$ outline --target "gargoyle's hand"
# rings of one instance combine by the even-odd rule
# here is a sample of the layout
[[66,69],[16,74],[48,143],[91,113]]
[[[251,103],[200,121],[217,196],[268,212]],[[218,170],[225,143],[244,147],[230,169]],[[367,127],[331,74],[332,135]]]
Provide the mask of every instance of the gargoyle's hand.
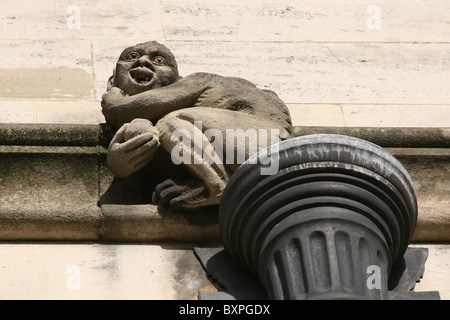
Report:
[[124,95],[121,90],[117,87],[112,87],[109,91],[102,96],[101,107],[102,105],[102,112],[105,117],[106,121],[114,126],[118,127],[118,122],[115,118],[115,109],[119,107],[123,104]]
[[140,170],[149,163],[160,144],[159,139],[159,134],[156,128],[152,127],[147,131],[137,135],[126,141],[126,131],[131,124],[124,124],[117,132],[111,142],[108,150],[107,159],[108,166],[113,174],[117,177],[122,178],[127,177]]

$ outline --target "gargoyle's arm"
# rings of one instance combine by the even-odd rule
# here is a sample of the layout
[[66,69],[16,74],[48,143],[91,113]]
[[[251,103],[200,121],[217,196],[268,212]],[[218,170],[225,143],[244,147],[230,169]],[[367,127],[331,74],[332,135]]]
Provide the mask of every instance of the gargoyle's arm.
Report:
[[203,92],[209,88],[208,83],[209,85],[212,75],[204,73],[196,73],[181,79],[174,83],[168,86],[157,88],[131,96],[124,96],[120,93],[118,88],[113,88],[103,96],[102,104],[103,112],[107,121],[115,126],[119,127],[125,123],[131,122],[133,119],[140,118],[147,119],[155,123],[164,116],[173,111],[194,106],[197,100]]

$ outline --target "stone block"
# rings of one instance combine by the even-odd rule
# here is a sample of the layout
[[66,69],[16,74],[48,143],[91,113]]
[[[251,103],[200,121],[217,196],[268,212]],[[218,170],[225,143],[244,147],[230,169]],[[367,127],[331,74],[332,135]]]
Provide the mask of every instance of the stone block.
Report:
[[69,239],[74,240],[99,238],[98,230],[101,220],[101,211],[97,205],[98,197],[98,159],[96,148],[83,147],[1,146],[0,151],[0,217],[1,221],[0,238],[7,240],[32,240]]
[[[211,41],[237,41],[313,42],[446,42],[450,34],[446,24],[447,18],[446,14],[450,9],[449,3],[444,0],[437,0],[430,4],[425,2],[407,3],[400,0],[390,1],[383,0],[375,3],[365,0],[348,2],[338,1],[333,2],[300,0],[296,1],[283,0],[273,3],[262,1],[243,2],[238,0],[232,0],[225,2],[218,0],[203,1],[197,0],[163,0],[162,7],[166,38],[170,40]],[[380,24],[374,24],[374,19],[378,17]]]
[[110,205],[102,205],[102,211],[104,218],[101,233],[103,240],[120,241],[185,241],[189,242],[194,241],[206,242],[211,241],[217,241],[219,238],[219,229],[217,223],[217,208],[204,210],[201,212],[163,215],[159,213],[156,206],[152,205]]
[[6,240],[88,240],[98,239],[101,220],[101,211],[97,203],[99,198],[98,181],[98,156],[99,126],[38,125],[28,124],[1,124],[0,129],[0,238]]

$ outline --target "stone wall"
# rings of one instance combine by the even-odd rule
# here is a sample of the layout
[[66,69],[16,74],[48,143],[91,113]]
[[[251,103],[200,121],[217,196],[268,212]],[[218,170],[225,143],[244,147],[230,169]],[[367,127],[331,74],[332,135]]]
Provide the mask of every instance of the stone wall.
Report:
[[[217,208],[213,207],[198,213],[161,215],[155,206],[145,202],[139,193],[144,191],[139,182],[115,181],[106,164],[106,152],[112,133],[109,125],[31,124],[0,124],[0,240],[100,240],[123,241],[162,241],[169,240],[192,241],[218,240]],[[297,135],[320,133],[336,133],[349,135],[365,139],[381,145],[396,156],[409,172],[416,186],[419,205],[419,221],[413,241],[450,241],[450,216],[448,195],[450,191],[450,136],[447,129],[433,128],[352,128],[330,127],[296,127]]]

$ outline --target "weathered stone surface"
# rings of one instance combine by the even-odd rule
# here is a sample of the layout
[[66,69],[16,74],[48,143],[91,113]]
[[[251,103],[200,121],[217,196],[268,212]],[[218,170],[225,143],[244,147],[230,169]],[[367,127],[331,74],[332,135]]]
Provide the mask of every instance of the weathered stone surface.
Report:
[[[186,41],[273,41],[296,42],[446,42],[450,36],[446,23],[450,4],[444,0],[437,0],[432,3],[405,3],[399,0],[391,1],[381,0],[375,3],[365,0],[360,0],[349,2],[337,1],[332,3],[320,0],[312,2],[307,0],[282,0],[275,3],[264,1],[248,1],[230,0],[225,3],[219,0],[202,1],[198,0],[165,0],[161,2],[166,36],[169,40],[176,39]],[[370,28],[378,12],[380,21],[379,28]],[[376,5],[374,9],[371,5]]]
[[[367,140],[386,148],[392,147],[403,148],[450,148],[450,128],[425,128],[397,127],[382,128],[376,127],[313,127],[297,126],[295,129],[295,135],[297,136],[320,133],[331,134],[339,134],[352,136]],[[428,154],[428,153],[422,150],[423,154]]]
[[156,205],[102,205],[102,213],[104,218],[101,230],[101,237],[103,240],[150,241],[164,241],[168,240],[185,241],[200,241],[202,242],[215,241],[219,238],[219,231],[217,223],[217,208],[213,208],[191,214],[180,214],[162,215],[158,213]]
[[21,98],[17,100],[0,100],[0,123],[18,123],[31,124],[35,123],[46,124],[90,124],[97,125],[104,122],[104,118],[101,112],[101,107],[99,103],[95,101],[51,100],[34,100],[31,98],[24,100]]
[[35,108],[32,102],[28,101],[18,101],[0,100],[0,123],[35,123]]
[[61,100],[76,99],[84,99],[93,98],[94,94],[94,88],[91,75],[83,69],[60,68],[54,69],[22,69],[4,69],[0,70],[0,96],[11,99],[23,98],[28,99],[46,99],[50,100],[57,99]]
[[46,239],[98,239],[101,216],[101,211],[97,205],[98,197],[98,152],[96,147],[0,146],[0,153],[0,238],[7,240],[14,239],[19,240]]
[[13,37],[35,39],[56,39],[60,40],[73,39],[114,39],[140,38],[142,34],[154,38],[162,38],[160,5],[159,1],[136,0],[132,5],[116,0],[110,1],[104,0],[96,1],[95,5],[87,0],[80,0],[75,3],[71,1],[60,1],[44,0],[33,6],[23,0],[19,0],[13,4],[3,8],[0,29],[0,39]]
[[175,299],[185,300],[196,299],[199,290],[216,291],[209,282],[204,271],[192,252],[192,247],[185,244],[160,245],[138,244],[112,244],[87,242],[89,243],[0,243],[0,252],[2,256],[0,263],[2,288],[0,298],[6,300],[64,300],[68,299],[95,300],[164,300]]
[[450,200],[449,196],[450,192],[450,154],[449,149],[411,149],[408,154],[397,152],[396,156],[405,166],[408,169],[417,189],[419,208],[418,224],[414,236],[413,240],[418,241],[449,241],[450,237],[449,226],[450,228]]
[[[379,105],[385,105],[388,109],[403,105],[442,105],[448,113],[450,94],[445,86],[449,64],[447,44],[379,43],[316,43],[292,42],[281,43],[263,42],[202,42],[168,41],[164,43],[175,53],[180,68],[180,74],[185,75],[201,70],[207,72],[214,72],[222,75],[243,77],[254,83],[259,87],[275,91],[285,103],[358,105],[351,112],[372,108],[376,110]],[[414,118],[415,114],[410,112],[404,116]],[[200,52],[201,57],[191,53]],[[427,119],[434,118],[430,114]]]
[[413,238],[414,241],[450,241],[450,235],[450,149],[446,148],[436,149],[417,148],[405,149],[389,149],[399,160],[406,168],[415,184],[418,200],[418,223]]
[[[286,103],[334,104],[344,111],[346,126],[417,126],[448,126],[449,101],[446,89],[448,62],[448,27],[445,19],[448,6],[447,0],[406,4],[401,1],[382,1],[376,4],[381,10],[381,29],[368,29],[367,23],[373,14],[366,11],[374,3],[364,0],[348,3],[341,0],[332,5],[326,1],[317,1],[313,4],[308,1],[255,2],[249,3],[235,1],[225,4],[219,1],[204,2],[195,0],[138,1],[136,7],[128,7],[119,1],[96,1],[95,5],[88,1],[78,2],[46,0],[30,7],[22,0],[7,4],[2,13],[0,28],[0,69],[19,69],[77,68],[89,73],[94,81],[96,102],[106,90],[105,82],[121,49],[142,40],[142,34],[148,39],[162,40],[172,49],[179,59],[181,75],[202,71],[243,77],[277,92]],[[28,107],[22,107],[23,114],[12,113],[6,118],[7,122],[60,121],[61,117],[34,117]],[[67,11],[73,4],[80,9],[80,29],[70,29],[67,23],[73,22],[73,11]],[[39,83],[43,77],[37,71],[28,83]],[[318,125],[342,125],[338,122],[330,123],[319,116]],[[24,92],[24,96],[10,102],[21,102],[30,93]],[[8,91],[2,91],[8,100]],[[0,121],[5,119],[1,113]]]
[[35,112],[35,123],[73,124],[93,124],[97,125],[104,122],[104,118],[101,112],[101,108],[98,102],[94,101],[69,101],[65,100],[57,101],[34,101],[32,102]]
[[[89,240],[108,239],[112,241],[158,241],[162,240],[207,241],[219,238],[215,212],[196,214],[178,214],[166,215],[158,213],[157,208],[149,203],[151,195],[142,187],[146,182],[146,175],[141,176],[141,181],[116,181],[106,165],[106,149],[114,133],[108,125],[68,125],[0,124],[0,240]],[[296,128],[297,134],[316,133],[342,133],[365,138],[382,146],[397,146],[406,145],[411,148],[387,148],[403,164],[410,174],[417,190],[419,210],[418,224],[413,239],[417,241],[450,241],[449,184],[450,178],[448,139],[445,129],[390,128],[386,129],[366,128],[331,128],[327,127],[309,128]],[[437,148],[417,148],[423,144],[420,138],[423,133],[427,143]]]
[[413,241],[418,242],[446,242],[450,241],[450,213],[449,211],[450,203],[436,203],[432,204],[419,205],[419,209],[418,222],[415,233],[413,237]]
[[68,240],[72,241],[81,240],[100,240],[100,228],[102,221],[102,217],[100,208],[93,206],[78,206],[79,204],[73,203],[74,208],[60,207],[55,206],[49,202],[49,206],[45,209],[27,206],[29,207],[16,206],[18,207],[2,206],[0,209],[0,240],[15,240],[19,241],[36,240],[59,240],[63,241]]
[[[33,73],[36,76],[35,81],[39,82],[40,70],[56,69],[60,68],[67,69],[75,69],[82,70],[87,73],[92,72],[91,47],[90,41],[86,39],[77,40],[71,39],[63,39],[57,40],[53,38],[39,37],[34,39],[30,38],[24,38],[24,34],[10,34],[9,39],[0,39],[0,69],[5,70],[17,70],[19,77],[26,77],[26,74],[22,74],[21,70],[28,70],[35,69]],[[26,27],[30,30],[30,24]],[[40,27],[39,32],[44,31]],[[71,35],[67,31],[65,35]],[[6,26],[2,24],[0,28]],[[53,70],[54,74],[58,70]]]
[[10,124],[0,123],[0,145],[30,146],[34,146],[38,147],[43,146],[74,146],[91,147],[99,145],[99,131],[102,126],[96,125],[89,125],[43,124]]
[[432,105],[408,103],[408,104],[386,104],[373,105],[367,104],[359,104],[355,105],[351,104],[341,105],[342,111],[342,115],[345,120],[345,126],[350,127],[375,127],[384,128],[395,127],[446,128],[450,128],[450,105],[446,104],[440,104]]

